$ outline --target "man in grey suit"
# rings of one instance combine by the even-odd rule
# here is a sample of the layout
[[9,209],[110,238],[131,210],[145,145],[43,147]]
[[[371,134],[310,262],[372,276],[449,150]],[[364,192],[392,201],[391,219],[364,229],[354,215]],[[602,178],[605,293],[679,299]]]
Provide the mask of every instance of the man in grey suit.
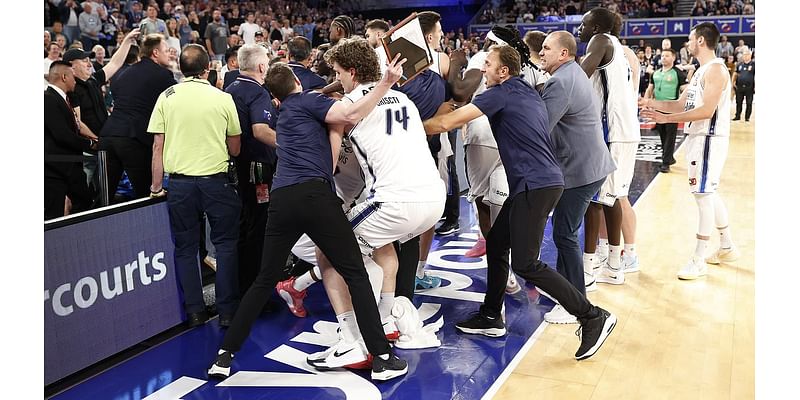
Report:
[[[553,239],[558,250],[557,270],[584,295],[587,291],[596,290],[593,271],[585,271],[578,233],[584,215],[592,198],[598,192],[606,177],[616,169],[604,140],[595,95],[590,81],[581,67],[575,60],[577,46],[573,35],[566,31],[557,31],[549,34],[543,43],[540,53],[543,69],[552,76],[544,85],[542,95],[548,113],[550,135],[555,147],[555,154],[563,173],[565,184],[565,189],[553,212]],[[577,323],[576,319],[558,304],[553,310],[545,315],[545,321],[552,323]]]

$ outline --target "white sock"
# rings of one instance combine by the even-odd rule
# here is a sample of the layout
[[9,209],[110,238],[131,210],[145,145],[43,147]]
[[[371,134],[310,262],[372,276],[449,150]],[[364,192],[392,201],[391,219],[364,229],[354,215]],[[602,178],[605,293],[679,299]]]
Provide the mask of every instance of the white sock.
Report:
[[356,319],[353,311],[349,311],[337,315],[336,317],[340,327],[342,336],[347,343],[352,343],[358,340],[359,336],[360,336]]
[[584,271],[588,273],[593,273],[595,263],[594,254],[587,253],[583,253],[583,263]]
[[603,238],[599,239],[599,245],[598,243],[596,254],[603,256],[607,256],[609,253],[609,243],[607,239],[601,239]]
[[321,274],[319,267],[315,266],[313,269],[296,278],[293,287],[295,290],[302,291],[306,289],[312,285],[316,282],[320,280]]
[[620,261],[622,246],[618,245],[617,246],[609,245],[608,260],[608,265],[611,270],[616,271],[620,271],[620,265],[621,259]]
[[419,261],[418,264],[416,272],[416,277],[420,279],[424,278],[424,273],[426,262],[427,261]]
[[705,240],[697,239],[696,249],[695,250],[694,257],[700,259],[704,259],[705,255],[708,245],[709,240]]
[[377,356],[379,357],[383,360],[388,360],[389,358],[389,354],[387,353],[383,354]]
[[726,227],[722,228],[718,228],[720,235],[720,248],[725,249],[729,249],[733,246],[730,229],[727,225]]
[[636,255],[635,248],[635,244],[624,244],[624,254],[626,254],[630,257],[634,257]]
[[381,292],[380,295],[380,299],[378,303],[378,310],[382,321],[391,315],[391,311],[394,304],[395,294],[394,292]]

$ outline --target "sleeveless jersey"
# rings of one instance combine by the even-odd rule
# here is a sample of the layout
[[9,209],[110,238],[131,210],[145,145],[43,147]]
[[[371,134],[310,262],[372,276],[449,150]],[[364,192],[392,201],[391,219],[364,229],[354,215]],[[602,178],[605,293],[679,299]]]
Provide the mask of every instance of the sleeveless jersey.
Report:
[[363,191],[365,186],[365,181],[363,173],[354,151],[352,144],[348,138],[344,138],[341,147],[334,176],[334,180],[337,194],[343,201],[344,208],[348,211],[352,204],[360,195]]
[[[488,118],[484,115],[470,121],[466,125],[464,145],[481,145],[497,149],[497,144],[492,134]],[[488,55],[487,51],[481,50],[473,55],[470,59],[464,73],[473,69],[481,70]],[[486,81],[485,76],[482,76],[478,87],[473,94],[473,98],[486,90]]]
[[[731,83],[730,78],[728,78],[719,101],[712,117],[708,119],[693,121],[687,124],[684,131],[688,134],[693,135],[720,136],[730,136]],[[716,58],[697,69],[687,89],[687,95],[685,107],[685,112],[704,105],[704,75],[711,68],[719,68],[714,65],[718,65],[726,66],[721,58]]]
[[591,77],[592,84],[600,100],[598,104],[605,139],[607,143],[614,142],[638,142],[641,138],[638,116],[638,99],[632,89],[631,79],[639,79],[632,76],[632,71],[625,55],[624,49],[617,38],[608,34],[602,34],[610,39],[613,45],[613,54],[610,62],[597,68]]
[[[348,136],[353,145],[354,151],[365,175],[368,199],[381,202],[420,202],[440,200],[445,190],[435,165],[431,161],[425,131],[416,106],[404,93],[390,89],[369,114],[351,129]],[[366,95],[372,88],[372,84],[361,84],[345,97],[354,102]]]

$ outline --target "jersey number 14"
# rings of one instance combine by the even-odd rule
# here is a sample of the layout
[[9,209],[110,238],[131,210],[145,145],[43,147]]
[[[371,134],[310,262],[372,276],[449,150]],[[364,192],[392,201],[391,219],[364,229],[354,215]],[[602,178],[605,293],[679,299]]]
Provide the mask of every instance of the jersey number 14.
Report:
[[403,106],[401,110],[386,109],[386,131],[387,135],[391,135],[393,132],[393,126],[395,122],[402,125],[402,129],[406,132],[408,126],[408,122],[409,118],[407,114],[407,107]]

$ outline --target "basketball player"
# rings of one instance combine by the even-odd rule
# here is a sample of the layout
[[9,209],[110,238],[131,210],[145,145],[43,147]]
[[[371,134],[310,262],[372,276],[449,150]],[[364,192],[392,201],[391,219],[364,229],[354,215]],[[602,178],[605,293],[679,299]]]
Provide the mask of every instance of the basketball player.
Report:
[[275,284],[291,248],[303,233],[307,233],[340,271],[354,300],[354,313],[358,318],[366,346],[373,358],[371,379],[386,380],[405,374],[408,364],[393,354],[383,332],[377,307],[371,294],[372,290],[358,245],[347,220],[341,210],[340,201],[334,193],[332,178],[334,160],[338,155],[342,137],[340,126],[346,124],[355,125],[371,112],[402,74],[402,63],[397,56],[390,64],[383,79],[357,101],[335,101],[314,91],[303,91],[298,79],[286,64],[279,63],[272,66],[267,73],[266,82],[270,91],[280,102],[280,111],[276,127],[278,162],[273,184],[261,269],[257,278],[243,298],[214,363],[208,371],[210,377],[224,378],[228,376],[234,355],[241,347]]
[[622,231],[623,211],[633,214],[627,197],[634,170],[636,152],[640,138],[639,122],[637,117],[636,96],[632,89],[632,72],[623,47],[617,38],[611,34],[617,22],[615,13],[603,8],[596,8],[584,15],[582,24],[579,29],[579,37],[582,42],[588,42],[586,54],[580,65],[592,81],[595,90],[599,98],[600,113],[605,139],[617,168],[607,178],[586,214],[584,264],[585,272],[594,271],[594,255],[599,229],[599,222],[601,211],[605,216],[609,245],[609,254],[607,262],[602,267],[596,279],[598,283],[624,284],[624,271],[621,264],[622,249],[620,237]]
[[[687,122],[684,132],[688,134],[685,145],[688,165],[689,187],[698,205],[699,219],[695,252],[687,264],[680,269],[677,275],[679,279],[688,280],[696,279],[707,274],[707,263],[716,264],[736,261],[740,255],[732,240],[729,225],[727,208],[717,191],[722,171],[727,155],[730,132],[731,82],[724,60],[715,56],[715,50],[720,34],[715,24],[707,22],[694,26],[689,36],[689,52],[700,61],[700,66],[693,75],[689,85],[677,101],[659,101],[652,99],[639,99],[643,117],[660,124],[669,123]],[[715,223],[720,236],[720,248],[704,261],[712,230]]]
[[518,50],[506,45],[491,46],[482,69],[486,79],[487,90],[474,98],[471,103],[452,111],[442,107],[441,114],[425,122],[425,131],[431,133],[451,129],[483,115],[488,117],[504,165],[510,193],[487,236],[487,286],[485,299],[478,312],[471,318],[456,324],[456,328],[465,333],[497,337],[506,335],[506,327],[502,317],[503,293],[509,270],[508,253],[511,249],[511,269],[523,278],[548,292],[571,314],[576,316],[581,324],[581,344],[574,357],[579,360],[592,357],[616,325],[616,316],[592,304],[562,276],[539,261],[539,252],[549,212],[553,210],[563,190],[564,182],[563,175],[556,159],[548,130],[548,118],[545,106],[538,92],[520,77],[521,59]]
[[[400,335],[391,315],[395,294],[395,278],[398,262],[392,241],[404,242],[424,232],[438,220],[444,210],[445,190],[435,168],[428,160],[428,153],[422,121],[414,104],[401,91],[389,90],[371,113],[347,132],[358,161],[366,176],[367,198],[350,210],[347,214],[360,247],[365,264],[377,263],[383,271],[383,282],[377,306],[388,338],[396,339]],[[360,365],[370,359],[359,333],[346,283],[321,252],[317,255],[326,290],[337,317],[341,331],[340,341],[325,351],[309,355],[307,360],[310,365],[322,370],[347,366]],[[326,53],[326,60],[334,69],[346,93],[344,101],[356,102],[371,92],[380,75],[377,57],[365,39],[358,38],[343,40]]]

